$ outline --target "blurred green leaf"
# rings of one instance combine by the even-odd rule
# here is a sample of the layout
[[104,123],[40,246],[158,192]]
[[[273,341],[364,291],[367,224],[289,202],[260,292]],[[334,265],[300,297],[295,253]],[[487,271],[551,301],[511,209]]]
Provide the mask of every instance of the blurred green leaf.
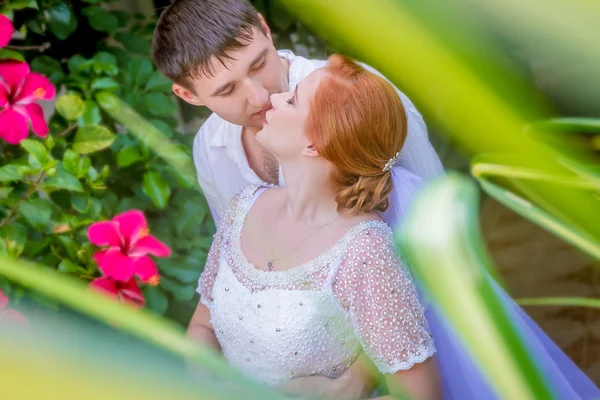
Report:
[[166,78],[158,71],[154,71],[151,75],[147,81],[145,86],[146,90],[151,91],[155,91],[167,93],[171,93],[173,82]]
[[176,256],[170,258],[167,260],[160,260],[161,270],[164,274],[174,278],[184,283],[193,283],[197,281],[201,273],[204,268],[204,264],[199,260],[195,258],[184,256]]
[[78,192],[82,192],[83,188],[78,178],[74,176],[65,170],[62,163],[59,163],[56,168],[57,172],[53,177],[48,178],[44,180],[44,185],[50,188],[55,189],[63,189]]
[[170,187],[166,181],[160,173],[151,171],[144,174],[143,179],[143,192],[152,199],[152,201],[156,207],[161,208],[165,208],[168,203],[168,200],[171,193]]
[[166,277],[161,277],[160,286],[166,291],[174,296],[177,300],[182,301],[188,301],[194,298],[195,294],[195,287],[191,285],[184,285]]
[[119,24],[116,16],[105,10],[101,7],[97,6],[90,6],[82,10],[82,13],[87,16],[91,27],[97,30],[102,32],[106,32],[112,35],[116,32]]
[[109,12],[116,17],[118,22],[119,27],[126,27],[129,23],[130,19],[130,15],[128,12],[121,10],[113,10]]
[[73,142],[73,150],[80,154],[87,154],[101,150],[102,150],[110,146],[116,137],[108,128],[100,125],[87,125],[78,129]]
[[79,72],[83,71],[84,67],[86,65],[87,60],[83,57],[79,55],[76,55],[72,57],[67,61],[67,66],[71,74],[75,74],[76,76]]
[[3,239],[8,255],[13,258],[19,257],[23,251],[25,247],[27,240],[27,228],[19,223],[12,222],[10,225],[5,226],[0,229],[0,239]]
[[13,187],[0,187],[0,200],[3,200],[7,198],[8,196],[14,189]]
[[2,182],[17,181],[22,179],[22,176],[17,165],[13,164],[11,164],[0,167],[0,182]]
[[55,84],[59,82],[64,78],[64,74],[63,69],[59,61],[49,56],[45,55],[41,55],[34,58],[31,63],[30,66],[33,71],[40,73],[46,76]]
[[60,40],[64,40],[74,32],[77,27],[77,19],[69,7],[64,2],[55,3],[55,4],[46,10],[48,17],[48,27],[53,34]]
[[90,195],[87,193],[76,193],[72,195],[71,200],[72,207],[76,210],[81,213],[83,213],[87,212],[90,206],[91,200]]
[[135,35],[128,32],[116,32],[115,39],[123,44],[124,47],[129,51],[133,53],[140,54],[147,56],[150,54],[150,45],[148,41],[144,38],[140,36]]
[[44,230],[51,216],[52,210],[52,206],[49,201],[41,198],[36,198],[34,199],[29,199],[21,203],[19,207],[19,213],[34,227],[39,230]]
[[97,125],[101,123],[102,119],[99,107],[93,100],[85,100],[84,103],[85,106],[83,114],[77,119],[77,124],[81,127],[91,125]]
[[158,119],[154,119],[149,121],[161,132],[168,138],[172,138],[173,136],[173,131],[170,126],[163,121]]
[[142,157],[137,147],[125,147],[118,152],[117,157],[117,162],[121,167],[125,167],[129,166],[142,159]]
[[73,121],[79,118],[83,113],[85,109],[85,104],[81,97],[77,95],[67,94],[60,96],[57,100],[56,105],[56,109],[59,114],[69,121]]
[[15,60],[22,61],[26,61],[23,55],[17,51],[5,48],[1,48],[0,51],[0,60],[10,59]]
[[49,155],[44,145],[38,141],[30,139],[26,139],[21,142],[20,145],[41,164],[44,164],[48,159]]
[[58,272],[80,274],[85,273],[85,269],[81,266],[69,260],[65,259],[63,260],[62,260],[58,267]]
[[109,89],[117,89],[120,87],[119,83],[114,80],[111,78],[106,77],[104,78],[98,78],[93,80],[91,86],[92,90]]
[[63,156],[63,165],[65,170],[70,173],[77,176],[78,172],[78,166],[80,158],[80,155],[73,150],[67,149]]
[[130,63],[127,72],[129,76],[129,80],[133,86],[137,87],[141,86],[149,80],[152,75],[153,67],[151,61],[147,58],[135,57]]
[[156,116],[170,116],[176,114],[176,108],[174,103],[172,99],[168,96],[162,93],[153,92],[151,93],[147,93],[144,97],[144,104],[147,109],[147,111]]
[[168,300],[167,296],[163,290],[158,286],[145,286],[142,288],[142,292],[146,301],[146,308],[151,310],[159,315],[163,315],[166,311],[168,307]]

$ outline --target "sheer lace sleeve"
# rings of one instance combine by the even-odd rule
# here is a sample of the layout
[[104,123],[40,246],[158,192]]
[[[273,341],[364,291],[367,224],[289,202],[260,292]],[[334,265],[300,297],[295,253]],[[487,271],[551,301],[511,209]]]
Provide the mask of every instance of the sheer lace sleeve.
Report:
[[349,313],[357,335],[366,354],[374,363],[382,373],[392,374],[400,370],[406,370],[432,356],[435,352],[433,340],[415,287],[409,272],[398,257],[394,249],[391,229],[385,226],[366,229],[354,238],[333,280],[333,289],[341,304]]

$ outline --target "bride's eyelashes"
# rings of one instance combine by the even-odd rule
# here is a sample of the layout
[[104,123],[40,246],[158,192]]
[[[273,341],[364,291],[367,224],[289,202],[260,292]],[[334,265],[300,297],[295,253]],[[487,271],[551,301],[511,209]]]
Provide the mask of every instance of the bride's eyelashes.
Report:
[[291,104],[289,105],[294,105],[294,96],[292,93],[292,95],[288,100],[287,98],[286,103]]

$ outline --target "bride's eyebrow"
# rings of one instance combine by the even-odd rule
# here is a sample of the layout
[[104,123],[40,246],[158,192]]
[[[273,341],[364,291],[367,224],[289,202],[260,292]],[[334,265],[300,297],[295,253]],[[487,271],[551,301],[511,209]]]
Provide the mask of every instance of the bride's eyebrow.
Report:
[[297,105],[298,103],[298,88],[299,84],[297,85],[296,86],[294,92],[294,100]]

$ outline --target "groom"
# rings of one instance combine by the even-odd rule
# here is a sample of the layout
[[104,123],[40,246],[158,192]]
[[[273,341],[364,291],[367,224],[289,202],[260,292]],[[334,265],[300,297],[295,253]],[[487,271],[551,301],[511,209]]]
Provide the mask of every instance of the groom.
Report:
[[[314,70],[325,65],[324,60],[310,60],[294,55],[290,50],[275,50],[270,30],[264,19],[247,0],[176,0],[163,11],[153,36],[153,59],[159,70],[172,81],[174,93],[188,103],[209,108],[213,113],[200,128],[194,140],[193,155],[199,182],[208,202],[215,224],[219,225],[231,198],[251,183],[263,181],[275,184],[282,183],[278,165],[274,157],[260,147],[254,135],[261,130],[265,114],[271,108],[270,95],[293,90],[297,84]],[[407,112],[408,134],[400,164],[412,172],[426,179],[443,171],[440,161],[428,140],[426,127],[421,116],[407,97],[398,91]],[[325,383],[328,396],[342,395],[357,398],[371,390],[373,382],[365,378],[357,362],[339,378]],[[318,391],[324,382],[317,377],[293,379],[284,389],[291,391],[310,385]],[[195,338],[194,317],[187,332]],[[354,379],[359,373],[363,379]]]

